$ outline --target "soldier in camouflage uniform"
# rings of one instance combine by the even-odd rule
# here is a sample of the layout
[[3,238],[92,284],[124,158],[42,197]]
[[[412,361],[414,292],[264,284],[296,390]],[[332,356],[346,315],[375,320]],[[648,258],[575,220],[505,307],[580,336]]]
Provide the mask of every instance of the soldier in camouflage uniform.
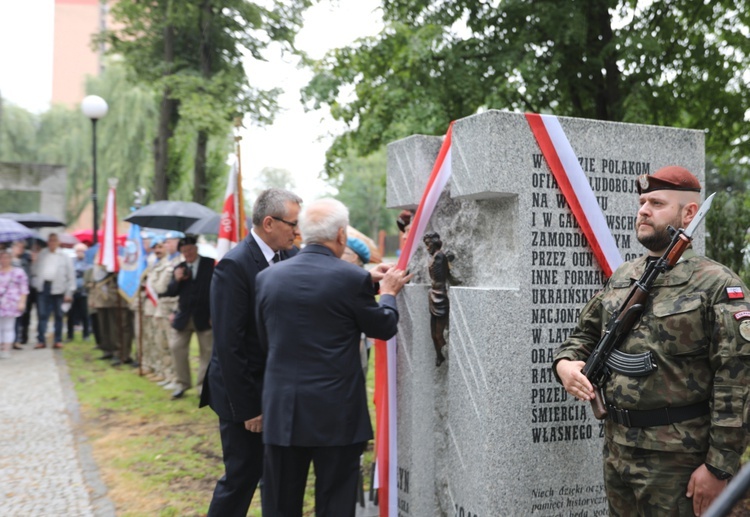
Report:
[[88,300],[90,311],[96,314],[98,323],[100,340],[98,345],[104,354],[99,359],[110,360],[114,358],[119,346],[116,336],[117,330],[113,326],[116,316],[117,301],[118,297],[117,276],[107,272],[103,266],[96,264],[87,272],[84,279],[89,295]]
[[178,298],[161,296],[166,290],[172,278],[174,267],[182,261],[182,257],[178,250],[179,238],[173,237],[168,233],[163,245],[164,251],[164,257],[155,264],[150,276],[151,286],[159,297],[154,317],[155,339],[157,346],[160,368],[159,374],[165,378],[167,388],[173,389],[176,376],[174,369],[172,356],[169,345],[169,341],[171,334],[171,319],[177,308]]
[[[602,388],[610,415],[605,423],[604,475],[611,516],[701,515],[739,469],[740,458],[748,444],[748,367],[750,363],[750,303],[746,286],[730,269],[704,257],[700,257],[689,247],[675,267],[658,278],[641,317],[618,350],[635,355],[651,351],[658,369],[643,377],[631,377],[614,372]],[[577,328],[557,352],[553,369],[568,393],[582,400],[592,400],[595,392],[581,370],[614,311],[620,307],[634,281],[640,278],[648,261],[661,256],[671,240],[667,226],[686,228],[695,215],[700,203],[700,183],[688,170],[671,165],[639,179],[640,206],[635,227],[638,239],[649,250],[649,254],[619,266],[607,284],[582,310]]]
[[[142,370],[151,380],[158,381],[164,380],[164,376],[160,374],[160,351],[157,347],[155,323],[156,303],[155,292],[153,299],[149,296],[147,286],[151,282],[155,265],[163,256],[163,237],[157,236],[150,240],[150,245],[154,254],[149,255],[148,264],[141,281],[138,297],[134,297],[131,307],[135,314],[136,328],[136,336],[140,335],[142,351],[141,356],[141,362]],[[137,314],[142,309],[142,315]]]

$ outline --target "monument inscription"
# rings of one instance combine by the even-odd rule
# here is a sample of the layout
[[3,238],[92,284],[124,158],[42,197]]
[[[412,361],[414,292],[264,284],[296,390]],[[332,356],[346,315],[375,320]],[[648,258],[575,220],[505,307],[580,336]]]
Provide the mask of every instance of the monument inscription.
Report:
[[[586,302],[603,287],[607,279],[555,179],[523,114],[492,111],[455,121],[451,150],[452,175],[426,230],[439,233],[461,260],[454,264],[462,285],[450,287],[451,305],[446,362],[439,369],[430,368],[431,337],[425,297],[430,282],[426,275],[417,275],[398,300],[403,309],[398,338],[398,461],[409,482],[399,482],[399,509],[402,515],[480,516],[527,515],[541,516],[606,515],[607,507],[601,475],[602,424],[594,418],[588,404],[572,399],[556,381],[551,369],[554,351],[570,335]],[[641,255],[644,250],[634,237],[637,207],[636,178],[668,164],[680,164],[702,175],[704,163],[702,132],[560,117],[560,122],[624,261]],[[437,152],[439,137],[411,137],[389,145],[389,202],[391,208],[415,208]],[[425,270],[428,258],[424,250],[413,257],[409,270]],[[703,250],[702,235],[694,241],[699,254]]]

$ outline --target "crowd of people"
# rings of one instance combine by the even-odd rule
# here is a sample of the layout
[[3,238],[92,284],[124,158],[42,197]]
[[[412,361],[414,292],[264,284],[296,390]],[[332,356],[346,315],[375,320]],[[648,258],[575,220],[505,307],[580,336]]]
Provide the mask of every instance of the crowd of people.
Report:
[[[114,366],[137,365],[148,378],[170,390],[172,399],[180,399],[195,386],[201,406],[210,406],[217,415],[226,473],[216,484],[208,515],[246,515],[260,478],[265,478],[263,505],[267,515],[296,515],[300,513],[309,463],[315,464],[318,515],[353,515],[361,454],[372,435],[364,385],[370,345],[367,336],[386,339],[395,335],[398,318],[395,296],[411,277],[382,262],[367,270],[373,252],[362,239],[348,235],[348,211],[342,203],[331,199],[315,201],[303,210],[301,198],[284,189],[267,189],[256,199],[249,235],[219,261],[199,255],[196,236],[168,232],[143,239],[148,263],[135,297],[128,300],[119,288],[117,274],[106,271],[85,244],[76,244],[74,258],[61,249],[56,233],[49,234],[46,248],[26,250],[22,241],[0,252],[0,357],[9,357],[11,347],[23,349],[28,340],[32,309],[37,306],[37,333],[33,348],[63,348],[64,319],[67,314],[67,340],[72,340],[78,327],[87,342],[92,334],[102,356]],[[194,333],[199,345],[199,365],[194,384],[188,351]],[[50,316],[54,316],[53,338],[48,342],[47,327]],[[256,290],[262,303],[256,307]]]
[[[308,469],[314,464],[316,515],[354,515],[357,477],[361,453],[373,434],[366,399],[367,336],[386,340],[395,335],[399,316],[396,296],[412,276],[388,264],[362,268],[371,258],[367,245],[347,235],[348,210],[334,199],[316,200],[304,206],[297,194],[281,189],[267,189],[255,200],[250,233],[218,262],[199,255],[195,236],[167,234],[148,239],[148,265],[137,296],[128,304],[121,299],[115,275],[90,262],[84,245],[77,246],[75,260],[60,252],[57,236],[51,234],[46,249],[26,251],[22,241],[0,251],[0,359],[28,341],[30,308],[36,303],[39,318],[35,348],[46,348],[47,319],[54,315],[53,347],[62,348],[63,312],[68,314],[68,339],[79,323],[85,340],[92,332],[105,361],[140,366],[152,380],[172,390],[174,400],[196,385],[201,405],[217,413],[225,473],[216,483],[208,516],[245,516],[261,478],[264,516],[301,516]],[[636,235],[648,254],[620,266],[605,287],[582,309],[579,325],[557,352],[552,369],[569,394],[583,401],[606,395],[608,419],[605,424],[604,476],[611,515],[701,514],[737,472],[747,443],[747,356],[750,339],[750,305],[746,300],[747,288],[733,272],[687,249],[679,262],[662,273],[634,333],[625,336],[619,351],[636,355],[646,351],[656,366],[653,374],[635,377],[614,370],[602,386],[593,386],[583,371],[589,354],[605,331],[605,324],[645,267],[666,253],[673,238],[668,227],[685,228],[698,214],[701,186],[696,177],[682,167],[666,167],[640,179]],[[199,368],[193,385],[188,348],[194,333],[199,345]],[[425,243],[433,256],[440,248],[439,236],[427,233]],[[399,229],[406,232],[413,214],[405,210],[398,218]],[[142,353],[133,358],[133,335],[142,335]]]

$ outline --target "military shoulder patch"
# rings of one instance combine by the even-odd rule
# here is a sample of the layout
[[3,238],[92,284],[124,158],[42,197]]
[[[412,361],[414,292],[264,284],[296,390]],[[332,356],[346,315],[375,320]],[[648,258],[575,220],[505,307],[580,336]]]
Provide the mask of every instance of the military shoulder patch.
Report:
[[727,295],[729,299],[743,299],[744,297],[744,293],[742,287],[738,286],[733,286],[735,287],[727,287],[726,289]]
[[750,319],[746,319],[742,321],[741,322],[738,329],[741,336],[741,337],[747,341],[750,341]]
[[744,310],[742,311],[737,312],[732,316],[738,321],[745,318],[750,318],[750,310]]

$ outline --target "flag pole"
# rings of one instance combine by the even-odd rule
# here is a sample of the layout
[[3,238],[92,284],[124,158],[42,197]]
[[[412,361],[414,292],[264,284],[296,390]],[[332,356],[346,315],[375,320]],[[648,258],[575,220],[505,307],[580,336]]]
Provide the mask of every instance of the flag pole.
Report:
[[235,142],[237,161],[237,168],[236,189],[237,195],[235,199],[236,205],[235,214],[237,214],[237,229],[236,242],[239,243],[248,233],[246,222],[244,202],[244,195],[242,185],[242,172],[241,149],[240,142],[243,138],[240,134],[240,129],[242,127],[242,116],[235,117],[235,125],[236,131],[235,138]]

